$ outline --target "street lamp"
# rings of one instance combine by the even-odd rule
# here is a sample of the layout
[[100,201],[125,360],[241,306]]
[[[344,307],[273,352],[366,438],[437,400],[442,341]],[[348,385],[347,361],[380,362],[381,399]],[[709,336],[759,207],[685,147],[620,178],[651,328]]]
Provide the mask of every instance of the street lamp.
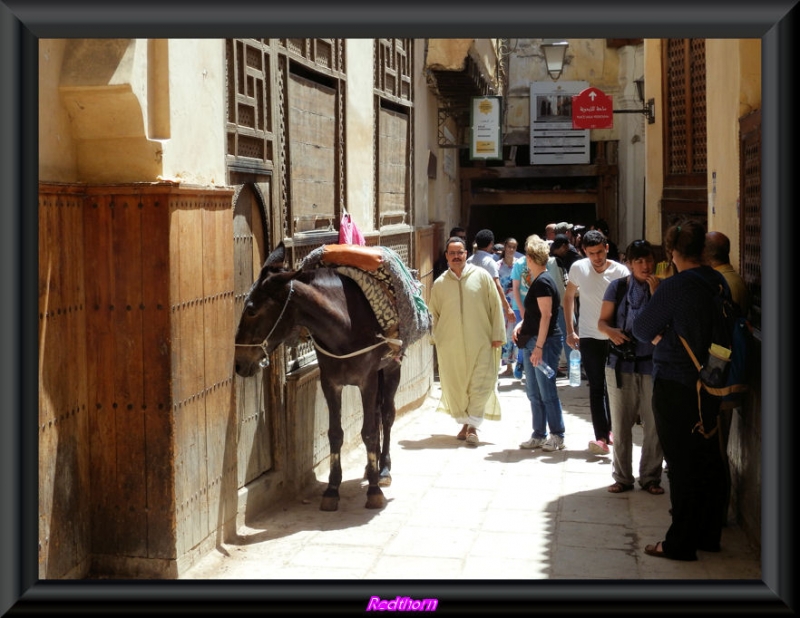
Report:
[[549,75],[553,81],[557,81],[561,75],[565,62],[565,57],[568,45],[568,42],[564,40],[546,40],[540,46],[545,58],[546,66]]
[[639,109],[619,110],[611,110],[615,113],[640,113],[646,116],[648,124],[653,124],[655,121],[655,103],[654,98],[651,98],[645,102],[644,95],[644,77],[639,78],[634,80],[638,97],[643,106]]
[[651,98],[645,102],[644,83],[644,78],[641,77],[633,81],[636,87],[638,97],[643,106],[641,110],[636,110],[645,115],[649,124],[653,124],[655,121],[655,103],[654,98]]

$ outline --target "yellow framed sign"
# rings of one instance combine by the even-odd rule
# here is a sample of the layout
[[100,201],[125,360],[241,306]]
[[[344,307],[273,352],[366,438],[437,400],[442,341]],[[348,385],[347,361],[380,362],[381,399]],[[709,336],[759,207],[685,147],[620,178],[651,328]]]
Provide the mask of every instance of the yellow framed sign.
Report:
[[472,97],[471,106],[471,124],[470,159],[475,160],[502,160],[502,143],[501,120],[502,97],[496,96],[484,96],[482,97]]

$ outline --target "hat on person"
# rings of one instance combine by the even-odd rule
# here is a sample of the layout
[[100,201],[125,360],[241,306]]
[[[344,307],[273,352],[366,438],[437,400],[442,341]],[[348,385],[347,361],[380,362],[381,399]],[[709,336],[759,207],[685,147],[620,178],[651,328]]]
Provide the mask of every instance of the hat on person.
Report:
[[502,243],[496,243],[495,245],[494,243],[493,250],[495,252],[499,252],[504,251],[504,244]]
[[557,234],[554,239],[551,245],[551,249],[557,249],[564,245],[568,245],[570,244],[569,240],[567,236],[563,234]]
[[556,225],[555,231],[557,235],[560,234],[564,234],[568,231],[573,229],[573,224],[566,222],[561,222]]

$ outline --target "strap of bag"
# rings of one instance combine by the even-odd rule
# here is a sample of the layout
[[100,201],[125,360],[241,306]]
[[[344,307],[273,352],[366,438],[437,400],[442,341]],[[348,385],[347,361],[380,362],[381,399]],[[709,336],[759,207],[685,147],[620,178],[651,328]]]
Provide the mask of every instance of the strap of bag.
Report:
[[[704,438],[710,438],[718,431],[718,423],[710,432],[706,432],[703,422],[702,413],[701,391],[703,387],[703,385],[698,375],[696,386],[697,396],[697,403],[699,420],[693,427],[692,432],[698,431]],[[685,339],[679,335],[681,341],[699,373],[702,367]]]

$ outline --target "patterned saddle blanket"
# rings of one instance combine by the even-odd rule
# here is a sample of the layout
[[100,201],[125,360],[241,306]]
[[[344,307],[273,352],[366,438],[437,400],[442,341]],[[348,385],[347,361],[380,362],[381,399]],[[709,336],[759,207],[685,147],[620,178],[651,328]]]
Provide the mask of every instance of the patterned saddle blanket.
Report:
[[431,316],[421,294],[421,283],[407,268],[398,254],[390,248],[382,246],[372,247],[352,245],[324,245],[309,253],[299,268],[306,270],[322,267],[329,267],[350,278],[359,285],[369,302],[386,338],[400,341],[400,343],[388,342],[389,348],[387,355],[401,360],[408,346],[430,332]]

